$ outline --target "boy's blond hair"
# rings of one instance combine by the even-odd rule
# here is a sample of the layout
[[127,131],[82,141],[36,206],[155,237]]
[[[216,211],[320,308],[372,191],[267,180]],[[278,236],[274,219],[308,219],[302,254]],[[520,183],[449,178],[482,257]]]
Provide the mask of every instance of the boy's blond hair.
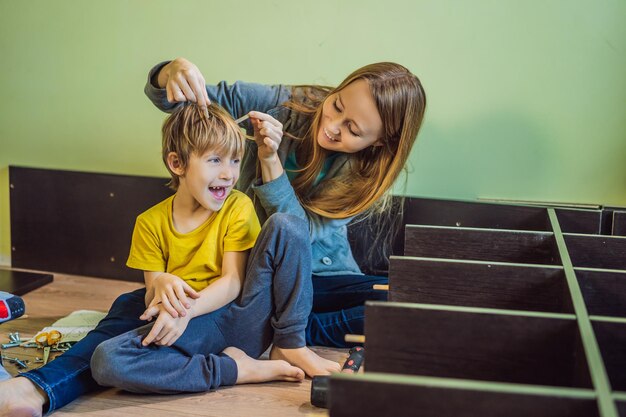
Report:
[[162,158],[172,178],[168,185],[172,190],[177,190],[180,182],[178,175],[171,171],[167,159],[168,155],[173,151],[178,157],[181,168],[186,169],[191,154],[203,155],[208,149],[213,149],[217,152],[242,159],[245,147],[245,136],[229,114],[219,106],[214,104],[208,105],[208,119],[200,107],[193,103],[184,103],[177,108],[165,121],[162,128]]

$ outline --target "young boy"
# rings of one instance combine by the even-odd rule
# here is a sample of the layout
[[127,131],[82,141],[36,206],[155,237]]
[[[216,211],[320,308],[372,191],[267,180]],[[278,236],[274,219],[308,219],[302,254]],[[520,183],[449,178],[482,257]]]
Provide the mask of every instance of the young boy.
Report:
[[[145,271],[147,309],[140,319],[149,320],[156,316],[155,322],[100,344],[91,360],[93,378],[102,385],[114,386],[135,392],[173,393],[204,391],[226,385],[274,380],[299,381],[304,378],[304,371],[281,360],[255,360],[273,339],[287,348],[302,343],[299,336],[307,322],[296,324],[286,316],[283,324],[272,308],[273,297],[281,300],[287,310],[297,312],[297,317],[306,317],[306,306],[298,301],[302,289],[307,289],[301,267],[298,252],[303,241],[289,239],[289,223],[294,231],[304,226],[287,217],[273,221],[264,231],[265,248],[254,258],[255,277],[246,280],[244,293],[238,298],[243,287],[249,253],[259,234],[260,227],[251,199],[233,188],[239,176],[240,162],[244,152],[245,137],[229,115],[218,106],[210,106],[206,117],[195,104],[180,106],[163,125],[163,160],[172,177],[170,185],[176,190],[175,194],[137,217],[127,266]],[[273,256],[287,256],[294,260],[286,261],[282,271],[277,273]]]
[[218,309],[232,301],[239,295],[245,272],[245,263],[260,231],[260,226],[251,201],[246,195],[233,189],[239,175],[240,162],[244,152],[245,138],[227,113],[215,105],[205,118],[193,104],[181,109],[167,119],[163,126],[162,158],[172,178],[169,184],[177,193],[138,216],[133,234],[127,266],[144,271],[147,310],[141,318],[145,320],[158,316],[153,328],[144,341],[144,347],[153,342],[159,345],[171,345],[184,332],[186,310],[192,307],[187,295],[194,299],[200,298],[198,291],[203,291],[202,301],[194,309],[207,313]]

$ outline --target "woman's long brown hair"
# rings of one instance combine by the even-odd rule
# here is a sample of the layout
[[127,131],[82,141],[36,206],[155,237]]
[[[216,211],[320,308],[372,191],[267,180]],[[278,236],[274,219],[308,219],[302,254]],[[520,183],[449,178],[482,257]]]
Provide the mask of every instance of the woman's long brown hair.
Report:
[[[389,203],[388,192],[404,168],[422,123],[426,105],[426,96],[419,79],[403,66],[394,63],[382,62],[365,66],[352,73],[335,89],[317,86],[305,86],[308,103],[292,100],[286,106],[311,116],[313,121],[297,152],[298,165],[302,167],[299,174],[293,182],[294,189],[303,207],[309,211],[330,218],[346,218],[364,213],[373,208],[384,211]],[[362,78],[368,83],[383,124],[382,146],[371,146],[353,154],[347,154],[349,168],[337,176],[323,181],[316,187],[314,183],[322,169],[329,152],[319,146],[316,136],[319,130],[323,102],[327,97],[340,91],[353,82]]]

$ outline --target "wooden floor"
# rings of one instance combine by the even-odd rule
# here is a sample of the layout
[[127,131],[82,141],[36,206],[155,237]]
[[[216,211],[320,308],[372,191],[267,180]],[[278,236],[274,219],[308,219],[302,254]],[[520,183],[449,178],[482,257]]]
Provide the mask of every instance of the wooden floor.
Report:
[[[162,396],[129,394],[118,390],[108,389],[82,397],[52,415],[57,416],[85,415],[90,416],[148,416],[152,417],[171,416],[197,416],[234,417],[329,416],[326,410],[313,407],[310,403],[310,388],[311,380],[298,383],[280,382],[229,387],[213,392],[191,395]],[[111,280],[54,274],[54,282],[27,294],[24,298],[28,317],[0,324],[0,343],[8,343],[8,332],[19,331],[22,339],[33,336],[37,331],[75,310],[95,310],[106,311],[118,295],[139,288],[140,284]],[[326,358],[342,362],[347,357],[347,350],[323,348],[313,348],[317,353]],[[32,360],[36,356],[42,356],[38,350],[14,348],[4,351],[6,355]],[[15,376],[17,369],[11,364],[5,364],[8,371]]]

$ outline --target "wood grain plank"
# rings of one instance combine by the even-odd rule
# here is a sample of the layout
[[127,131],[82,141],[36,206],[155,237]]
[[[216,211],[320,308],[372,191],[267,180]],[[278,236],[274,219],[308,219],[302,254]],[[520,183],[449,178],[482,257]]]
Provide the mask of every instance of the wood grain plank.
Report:
[[595,315],[619,317],[626,317],[626,271],[610,271],[579,269],[575,269],[575,273],[580,286],[587,309],[590,315]]
[[365,333],[366,337],[366,368],[368,372],[382,372],[541,385],[590,388],[591,383],[575,319],[550,318],[527,315],[490,314],[488,310],[482,313],[472,313],[420,305],[374,302],[367,302],[366,307]]
[[591,390],[584,394],[572,395],[543,387],[533,390],[509,386],[487,386],[481,389],[481,384],[474,384],[470,382],[421,377],[402,377],[397,375],[381,374],[369,372],[361,376],[338,375],[331,379],[330,412],[331,417],[394,417],[401,416],[438,417],[445,416],[468,417],[577,417],[598,416],[598,407]]
[[514,230],[474,229],[412,225],[408,225],[405,232],[405,255],[410,256],[436,258],[459,259],[519,263],[554,265],[559,264],[560,260],[553,234],[549,232],[530,232]]
[[393,257],[390,265],[389,286],[389,301],[468,306],[517,310],[541,311],[563,313],[572,313],[573,311],[562,268],[558,267],[521,265],[513,264],[447,260],[411,257]]
[[614,391],[626,391],[626,355],[626,323],[615,323],[604,321],[592,320],[592,324],[609,380],[611,387]]
[[[562,233],[599,234],[601,230],[602,212],[601,210],[568,209],[560,208],[556,208],[555,210],[561,229]],[[547,230],[552,230],[551,228]]]
[[550,231],[550,224],[545,208],[537,207],[479,202],[415,198],[407,199],[405,211],[405,224],[431,225],[437,226],[504,229],[518,230]]
[[161,178],[27,168],[9,166],[11,235],[12,249],[12,265],[16,267],[90,276],[98,276],[130,281],[143,282],[143,277],[140,271],[128,269],[125,264],[129,251],[131,238],[136,216],[173,193],[165,186],[167,179]]
[[4,291],[12,294],[21,296],[44,285],[51,283],[53,280],[52,274],[47,274],[19,271],[15,271],[4,269],[0,269],[0,291]]
[[588,235],[574,234],[563,234],[564,239],[573,265],[575,267],[597,268],[608,269],[626,270],[626,237],[616,236]]
[[612,228],[612,234],[618,236],[626,236],[626,211],[613,211]]

